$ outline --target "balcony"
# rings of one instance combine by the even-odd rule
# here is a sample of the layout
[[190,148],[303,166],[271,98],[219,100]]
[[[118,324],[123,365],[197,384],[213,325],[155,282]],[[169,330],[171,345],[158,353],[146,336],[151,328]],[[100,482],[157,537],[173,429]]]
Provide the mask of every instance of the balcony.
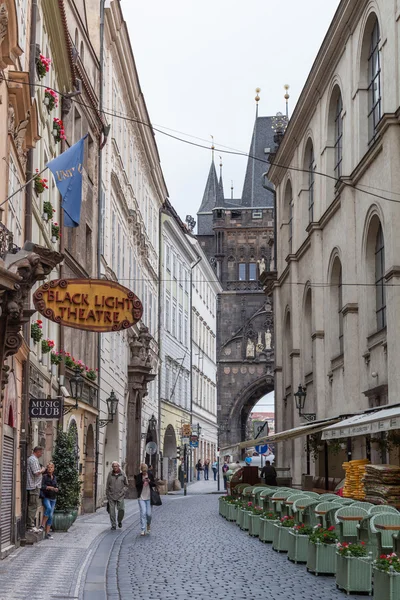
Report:
[[227,291],[262,291],[262,284],[258,281],[228,281],[226,285]]

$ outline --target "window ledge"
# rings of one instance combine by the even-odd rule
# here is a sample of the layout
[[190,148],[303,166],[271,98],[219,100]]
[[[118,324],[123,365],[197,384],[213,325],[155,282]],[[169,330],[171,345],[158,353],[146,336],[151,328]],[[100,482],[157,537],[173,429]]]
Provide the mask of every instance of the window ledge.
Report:
[[332,373],[336,370],[337,370],[344,367],[344,354],[342,353],[332,358],[331,359],[331,369]]
[[374,348],[378,346],[386,343],[387,335],[387,328],[385,327],[371,334],[367,337],[367,346],[369,351]]

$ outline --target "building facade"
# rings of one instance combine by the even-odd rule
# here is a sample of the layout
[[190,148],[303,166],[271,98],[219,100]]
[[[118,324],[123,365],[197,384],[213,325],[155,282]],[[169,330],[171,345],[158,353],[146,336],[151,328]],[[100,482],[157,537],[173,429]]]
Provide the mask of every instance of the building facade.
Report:
[[[277,192],[277,279],[274,285],[274,308],[276,343],[275,390],[277,431],[283,431],[304,422],[296,410],[294,394],[300,384],[307,390],[304,412],[315,414],[318,420],[398,403],[400,380],[398,375],[399,331],[398,309],[400,300],[397,227],[400,218],[397,194],[400,182],[400,151],[399,105],[400,71],[398,56],[400,2],[342,0],[313,66],[269,173]],[[294,483],[299,483],[303,472],[322,476],[328,464],[328,476],[340,478],[343,459],[370,456],[374,462],[399,461],[396,457],[377,453],[376,439],[369,436],[347,437],[338,455],[330,454],[328,443],[317,443],[317,460],[311,464],[304,449],[305,437],[278,444],[278,465],[291,467]]]

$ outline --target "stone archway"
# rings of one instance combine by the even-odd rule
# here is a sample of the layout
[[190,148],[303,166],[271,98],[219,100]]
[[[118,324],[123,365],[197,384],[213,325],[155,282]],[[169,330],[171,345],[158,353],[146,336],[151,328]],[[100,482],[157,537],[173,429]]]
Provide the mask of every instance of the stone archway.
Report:
[[164,475],[168,482],[168,489],[171,490],[173,489],[173,484],[177,477],[177,464],[176,456],[177,444],[175,431],[172,425],[168,425],[165,431],[164,438],[163,453],[164,465],[166,469]]
[[87,513],[95,511],[94,500],[94,488],[95,484],[94,480],[95,476],[95,438],[92,424],[90,424],[87,430],[85,448],[86,446],[85,459],[85,475],[83,485],[83,512]]

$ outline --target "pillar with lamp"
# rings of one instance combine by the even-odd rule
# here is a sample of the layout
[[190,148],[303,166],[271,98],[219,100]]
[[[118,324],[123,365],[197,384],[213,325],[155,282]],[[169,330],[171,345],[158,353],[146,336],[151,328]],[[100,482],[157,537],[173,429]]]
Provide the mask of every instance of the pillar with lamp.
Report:
[[110,396],[106,400],[108,412],[108,419],[100,419],[98,423],[99,427],[101,428],[105,426],[109,423],[113,423],[116,413],[119,400],[115,393],[112,389]]
[[305,404],[307,393],[306,387],[299,384],[298,389],[294,394],[296,406],[299,414],[299,417],[303,417],[306,421],[311,422],[316,420],[316,413],[303,413],[303,411]]

